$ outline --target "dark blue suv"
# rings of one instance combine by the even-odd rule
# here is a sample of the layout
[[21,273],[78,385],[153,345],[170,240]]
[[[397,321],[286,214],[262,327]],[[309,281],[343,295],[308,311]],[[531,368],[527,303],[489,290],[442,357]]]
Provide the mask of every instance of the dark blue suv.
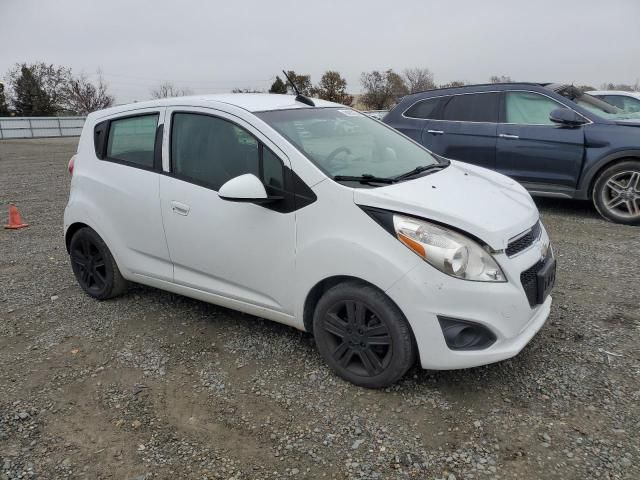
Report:
[[510,83],[467,86],[432,90],[406,96],[382,120],[440,156],[474,164],[498,171],[517,180],[534,195],[592,200],[600,214],[613,222],[640,225],[640,113],[631,114],[583,93],[573,86],[555,84]]

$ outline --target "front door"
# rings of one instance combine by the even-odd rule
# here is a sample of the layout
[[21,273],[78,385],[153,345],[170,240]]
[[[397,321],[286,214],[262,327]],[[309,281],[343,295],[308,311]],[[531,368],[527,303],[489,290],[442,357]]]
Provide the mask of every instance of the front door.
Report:
[[246,173],[252,173],[260,178],[271,193],[275,194],[284,187],[286,173],[290,167],[287,158],[273,146],[249,125],[237,118],[216,110],[202,109],[169,109],[166,118],[171,124],[169,145],[165,150],[169,157],[170,173],[161,177],[160,194],[164,224],[169,251],[174,267],[174,281],[178,284],[224,297],[287,314],[293,314],[291,289],[294,273],[295,229],[295,213],[278,211],[271,206],[229,201],[219,198],[217,191],[227,180]]
[[504,122],[499,124],[496,157],[496,170],[513,178],[531,188],[538,186],[565,187],[571,189],[575,189],[581,171],[584,153],[584,127],[565,127],[554,124],[549,118],[551,112],[556,108],[567,108],[555,100],[539,93],[523,91],[505,92],[503,118]]

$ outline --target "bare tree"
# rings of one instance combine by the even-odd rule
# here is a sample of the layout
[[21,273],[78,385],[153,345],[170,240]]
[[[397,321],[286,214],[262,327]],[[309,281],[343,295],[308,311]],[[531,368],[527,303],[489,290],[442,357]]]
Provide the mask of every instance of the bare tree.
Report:
[[490,83],[494,84],[501,83],[512,83],[513,81],[510,76],[508,76],[502,75],[498,76],[495,75],[490,77]]
[[[287,71],[287,75],[291,81],[295,84],[298,90],[302,95],[309,96],[313,94],[313,89],[310,77],[311,75],[297,74],[292,70]],[[286,88],[289,93],[294,93],[292,86],[286,81]]]
[[256,89],[257,88],[252,88],[246,87],[248,88],[234,88],[231,93],[264,93],[264,90]]
[[432,72],[426,68],[413,68],[409,69],[405,69],[403,73],[410,94],[436,88],[436,86]]
[[461,81],[455,80],[448,83],[443,84],[439,85],[439,88],[449,88],[465,86],[469,83],[465,81]]
[[375,71],[369,72],[363,72],[361,75],[361,82],[364,92],[360,100],[367,108],[381,110],[389,108],[398,101],[400,97],[410,92],[403,78],[392,70],[390,69],[384,72]]
[[110,107],[114,102],[114,97],[107,93],[107,86],[101,75],[98,71],[98,79],[94,85],[84,74],[71,78],[64,90],[64,102],[67,109],[81,115],[86,115],[94,111]]
[[159,87],[151,91],[152,98],[157,99],[190,95],[194,92],[189,88],[181,88],[177,87],[170,82],[163,82]]
[[312,94],[322,99],[338,103],[349,106],[353,103],[353,96],[347,94],[346,90],[347,82],[337,71],[326,71],[323,75],[318,85],[312,89]]
[[602,83],[600,89],[603,90],[607,90],[630,91],[636,91],[640,90],[640,81],[636,81],[634,85],[627,84],[621,83],[617,84],[609,82],[610,83]]

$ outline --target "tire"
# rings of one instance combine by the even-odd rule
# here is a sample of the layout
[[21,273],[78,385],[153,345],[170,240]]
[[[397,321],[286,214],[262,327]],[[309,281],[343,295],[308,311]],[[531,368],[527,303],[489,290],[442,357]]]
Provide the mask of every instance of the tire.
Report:
[[640,225],[640,160],[628,160],[616,164],[604,170],[596,179],[592,193],[592,200],[599,214],[606,219],[613,222],[629,225]]
[[313,321],[313,332],[318,350],[331,369],[344,379],[359,386],[370,388],[382,388],[397,382],[416,361],[416,346],[410,327],[401,311],[385,294],[374,287],[361,282],[349,281],[337,285],[326,291],[320,299],[315,309]]
[[127,282],[122,276],[112,255],[105,243],[95,231],[87,226],[74,233],[69,246],[71,266],[77,281],[83,290],[90,296],[99,300],[104,300],[118,296],[125,292],[127,288]]

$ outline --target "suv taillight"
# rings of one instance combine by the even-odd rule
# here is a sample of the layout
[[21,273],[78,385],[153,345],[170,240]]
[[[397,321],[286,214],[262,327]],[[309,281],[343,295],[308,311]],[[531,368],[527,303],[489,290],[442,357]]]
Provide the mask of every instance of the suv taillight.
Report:
[[68,170],[71,175],[73,175],[74,166],[76,155],[73,155],[69,161],[68,166]]

